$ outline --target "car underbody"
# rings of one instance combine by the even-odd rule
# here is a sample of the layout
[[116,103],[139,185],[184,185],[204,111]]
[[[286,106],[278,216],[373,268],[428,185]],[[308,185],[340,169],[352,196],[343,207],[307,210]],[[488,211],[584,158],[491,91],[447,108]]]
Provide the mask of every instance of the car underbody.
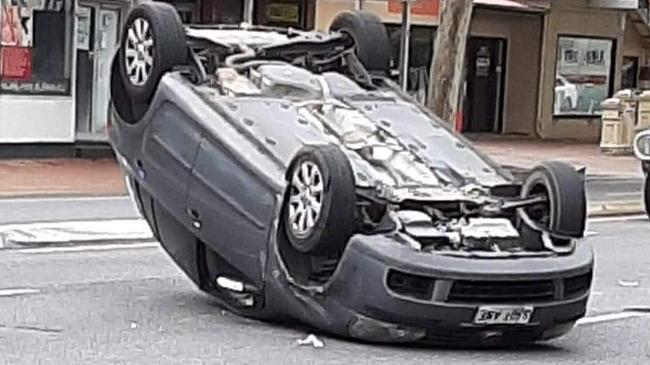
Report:
[[[241,314],[264,318],[290,317],[336,334],[377,342],[473,342],[483,344],[527,342],[556,337],[566,332],[585,311],[591,280],[594,253],[581,239],[584,231],[584,186],[576,172],[563,164],[549,163],[532,169],[529,177],[519,182],[404,93],[385,76],[369,67],[358,43],[342,32],[320,33],[247,26],[186,27],[187,61],[163,72],[146,104],[123,97],[129,90],[119,81],[120,61],[113,62],[111,141],[127,176],[130,193],[168,253],[198,286]],[[126,64],[133,60],[127,51]]]

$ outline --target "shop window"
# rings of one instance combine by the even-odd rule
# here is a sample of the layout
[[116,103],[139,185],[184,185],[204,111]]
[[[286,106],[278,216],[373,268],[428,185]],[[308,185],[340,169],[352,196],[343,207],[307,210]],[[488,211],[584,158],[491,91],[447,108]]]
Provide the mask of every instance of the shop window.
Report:
[[183,23],[189,24],[198,22],[200,13],[199,0],[161,0],[171,4],[176,8],[181,19]]
[[[424,101],[426,97],[426,93],[428,86],[428,75],[430,70],[436,33],[436,28],[431,26],[420,26],[416,25],[411,27],[411,34],[409,46],[409,75],[407,88],[409,92],[419,100]],[[393,74],[396,81],[399,76],[398,70],[399,66],[399,56],[401,40],[401,24],[385,24],[391,45],[394,72]]]
[[1,5],[0,24],[1,33],[0,42],[0,93],[27,94],[69,95],[70,91],[72,24],[72,0],[0,0]]
[[565,36],[559,36],[558,43],[555,84],[554,111],[555,116],[588,117],[600,114],[601,108],[599,104],[611,94],[613,78],[612,69],[614,57],[614,41],[609,39]]
[[218,23],[231,24],[237,24],[243,22],[244,1],[238,0],[222,0],[220,6],[220,11],[219,18],[214,21]]

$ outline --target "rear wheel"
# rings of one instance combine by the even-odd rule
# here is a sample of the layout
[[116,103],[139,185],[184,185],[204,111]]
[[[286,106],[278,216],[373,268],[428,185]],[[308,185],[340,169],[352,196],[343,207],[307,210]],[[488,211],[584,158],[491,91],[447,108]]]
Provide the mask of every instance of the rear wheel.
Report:
[[363,66],[370,72],[388,74],[391,64],[391,49],[387,33],[385,27],[379,17],[371,13],[354,11],[345,11],[336,16],[329,28],[332,31],[338,31],[351,37],[355,43],[356,47],[356,55]]
[[187,55],[185,33],[181,20],[175,8],[169,4],[157,2],[144,2],[135,7],[129,14],[123,32],[119,51],[120,67],[120,73],[125,90],[128,96],[138,103],[148,103],[153,96],[162,75],[176,66],[185,63]]
[[645,210],[648,215],[649,218],[650,216],[650,175],[646,175],[645,180],[645,186],[643,190],[643,200],[645,200]]

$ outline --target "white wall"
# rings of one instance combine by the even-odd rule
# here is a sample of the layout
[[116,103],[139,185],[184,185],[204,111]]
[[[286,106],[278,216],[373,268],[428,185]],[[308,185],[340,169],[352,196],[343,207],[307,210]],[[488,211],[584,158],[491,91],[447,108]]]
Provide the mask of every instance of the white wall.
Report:
[[75,134],[74,111],[74,104],[71,96],[34,96],[1,94],[0,99],[0,143],[67,142],[73,142]]

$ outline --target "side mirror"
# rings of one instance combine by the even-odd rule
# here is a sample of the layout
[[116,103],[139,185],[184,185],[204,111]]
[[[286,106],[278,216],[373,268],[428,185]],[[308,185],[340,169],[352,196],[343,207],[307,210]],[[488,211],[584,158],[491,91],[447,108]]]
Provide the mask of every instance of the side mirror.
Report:
[[650,161],[650,128],[637,134],[634,140],[633,147],[634,145],[634,151],[637,158],[645,162]]

